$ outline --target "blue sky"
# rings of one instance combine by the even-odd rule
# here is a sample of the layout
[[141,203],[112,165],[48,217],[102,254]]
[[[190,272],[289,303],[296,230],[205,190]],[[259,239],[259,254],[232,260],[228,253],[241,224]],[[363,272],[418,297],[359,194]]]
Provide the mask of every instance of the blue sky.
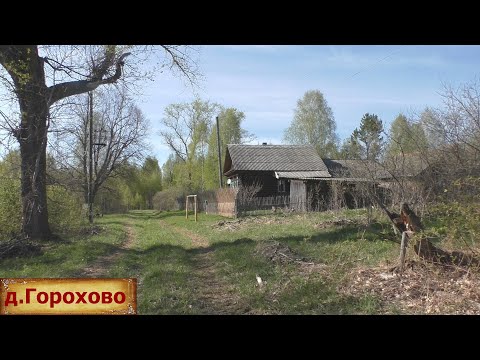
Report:
[[171,151],[162,142],[158,132],[165,107],[171,103],[191,102],[195,96],[243,111],[246,117],[243,127],[258,137],[255,143],[268,142],[274,144],[281,144],[283,133],[292,120],[297,101],[309,90],[321,90],[333,111],[337,126],[337,133],[341,140],[349,136],[359,124],[362,117],[366,112],[377,114],[387,128],[399,113],[411,116],[422,111],[427,106],[439,106],[441,102],[440,92],[443,83],[456,85],[473,80],[480,73],[480,46],[387,45],[355,45],[349,46],[321,45],[311,46],[287,45],[208,45],[200,47],[199,66],[204,79],[195,90],[180,79],[165,71],[156,75],[155,81],[146,83],[138,104],[150,121],[151,129],[148,139],[152,146],[151,154],[156,156],[162,166]]
[[283,133],[292,120],[297,101],[306,91],[316,89],[323,93],[334,114],[340,139],[347,138],[359,124],[361,117],[367,112],[377,114],[388,130],[390,122],[400,113],[412,116],[427,107],[441,105],[440,91],[443,83],[458,84],[473,80],[480,70],[480,46],[411,46],[399,45],[395,46],[367,45],[344,46],[324,45],[313,46],[257,45],[210,45],[200,47],[200,67],[204,77],[199,88],[193,90],[177,78],[165,73],[157,76],[156,80],[145,88],[145,96],[139,105],[150,120],[152,127],[150,138],[153,153],[162,165],[168,156],[169,149],[162,144],[158,132],[164,108],[169,104],[194,100],[195,93],[202,99],[214,101],[229,107],[234,107],[244,112],[246,117],[243,127],[257,136],[256,142],[281,143]]

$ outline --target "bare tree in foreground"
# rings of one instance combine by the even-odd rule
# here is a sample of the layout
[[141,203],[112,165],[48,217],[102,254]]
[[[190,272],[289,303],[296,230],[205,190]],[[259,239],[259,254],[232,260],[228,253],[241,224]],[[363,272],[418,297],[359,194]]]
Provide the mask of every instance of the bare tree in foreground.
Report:
[[[173,71],[177,70],[190,81],[195,81],[196,71],[185,47],[164,45],[157,48],[109,45],[105,46],[64,46],[40,47],[36,45],[1,45],[0,50],[0,63],[6,72],[0,73],[0,77],[8,92],[17,99],[19,110],[18,120],[13,118],[3,119],[10,131],[19,143],[22,163],[21,171],[22,219],[22,232],[25,237],[44,239],[49,237],[51,233],[48,220],[46,189],[46,159],[47,133],[51,123],[51,111],[52,106],[67,98],[94,90],[102,85],[117,83],[122,77],[127,81],[143,78],[142,66],[147,58],[146,54],[158,51],[162,52],[160,61],[163,66],[169,66]],[[123,76],[126,67],[128,75]],[[127,63],[128,58],[131,62]]]
[[[97,193],[107,179],[117,175],[124,164],[130,161],[140,160],[148,148],[146,141],[146,137],[148,130],[148,122],[142,112],[127,95],[124,88],[118,90],[113,88],[108,90],[95,92],[94,107],[93,131],[94,135],[93,148],[93,168],[91,196],[92,203]],[[88,103],[86,99],[83,103],[76,107],[77,116],[67,122],[62,132],[56,133],[54,150],[56,154],[56,158],[60,163],[72,175],[74,187],[80,187],[83,191],[85,202],[88,203],[89,189],[89,178],[88,174],[89,162],[88,156],[89,148],[89,136]]]

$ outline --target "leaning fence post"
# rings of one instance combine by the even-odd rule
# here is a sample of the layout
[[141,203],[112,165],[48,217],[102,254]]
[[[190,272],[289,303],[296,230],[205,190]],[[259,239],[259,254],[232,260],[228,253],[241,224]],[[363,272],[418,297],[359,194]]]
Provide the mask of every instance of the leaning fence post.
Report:
[[409,232],[406,231],[402,232],[402,237],[401,241],[399,267],[400,273],[403,273],[404,267],[404,262],[406,251],[407,246],[408,242],[408,233]]

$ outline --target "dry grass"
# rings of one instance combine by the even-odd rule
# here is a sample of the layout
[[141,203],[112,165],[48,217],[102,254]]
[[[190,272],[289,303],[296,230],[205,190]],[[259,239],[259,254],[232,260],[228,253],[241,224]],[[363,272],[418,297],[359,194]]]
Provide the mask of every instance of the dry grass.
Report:
[[358,296],[368,294],[378,296],[381,300],[381,306],[384,313],[399,312],[413,314],[480,314],[480,276],[478,270],[458,267],[446,266],[435,264],[428,264],[421,261],[412,260],[407,262],[403,275],[397,274],[387,267],[363,268],[353,270],[347,277],[347,281],[339,287],[339,291],[348,295]]

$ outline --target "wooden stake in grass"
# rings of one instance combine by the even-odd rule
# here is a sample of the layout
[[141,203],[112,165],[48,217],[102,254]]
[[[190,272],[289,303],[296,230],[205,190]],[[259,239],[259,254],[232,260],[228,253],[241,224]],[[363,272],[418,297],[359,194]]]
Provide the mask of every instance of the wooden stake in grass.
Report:
[[194,200],[194,206],[195,222],[197,222],[197,195],[187,195],[186,200],[186,219],[188,219],[188,200],[189,198],[193,198]]
[[403,231],[402,234],[401,245],[400,249],[399,268],[400,273],[403,273],[404,268],[405,256],[409,238],[413,233],[412,231]]

